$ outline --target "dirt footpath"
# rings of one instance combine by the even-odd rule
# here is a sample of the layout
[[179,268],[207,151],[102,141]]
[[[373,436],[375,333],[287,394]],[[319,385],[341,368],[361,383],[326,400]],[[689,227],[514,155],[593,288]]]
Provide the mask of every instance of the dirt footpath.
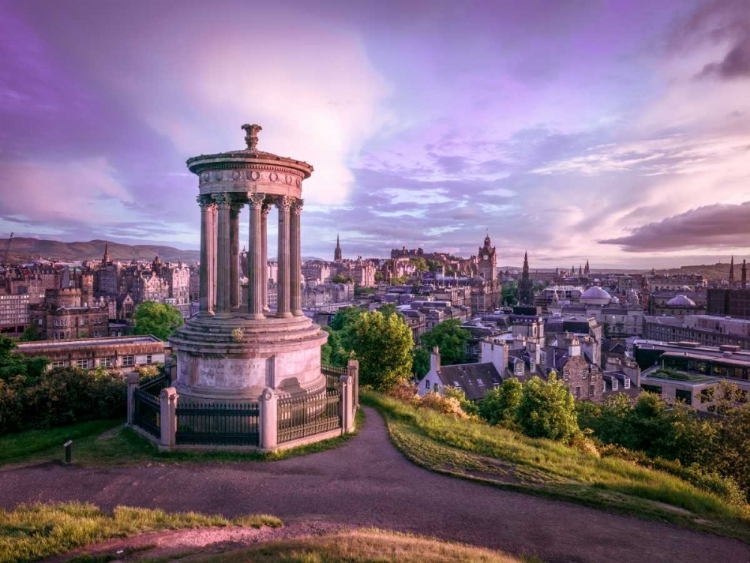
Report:
[[359,435],[335,450],[274,462],[152,465],[103,469],[69,467],[52,463],[0,472],[0,506],[8,509],[25,502],[89,501],[105,509],[126,505],[178,511],[192,510],[231,517],[249,513],[267,513],[280,517],[287,525],[321,523],[334,526],[374,527],[430,536],[502,550],[514,554],[533,554],[549,562],[696,562],[747,563],[750,559],[750,546],[738,541],[571,504],[502,490],[433,473],[411,464],[391,444],[382,418],[372,409],[367,409],[367,421]]

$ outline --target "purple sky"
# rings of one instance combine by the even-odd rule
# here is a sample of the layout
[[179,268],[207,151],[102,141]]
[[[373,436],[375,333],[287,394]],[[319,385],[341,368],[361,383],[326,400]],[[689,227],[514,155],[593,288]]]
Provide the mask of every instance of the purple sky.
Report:
[[259,2],[198,2],[0,1],[0,235],[35,236],[71,241],[97,238],[198,248],[197,180],[184,166],[189,156],[244,147],[241,123],[261,123],[260,149],[312,162],[316,173],[304,184],[303,255],[330,258],[339,232],[345,256],[388,254],[391,247],[420,247],[469,255],[480,245],[488,229],[502,264],[519,264],[526,249],[534,267],[570,266],[589,260],[592,266],[662,266],[743,257],[750,245],[750,0],[490,1],[418,0]]

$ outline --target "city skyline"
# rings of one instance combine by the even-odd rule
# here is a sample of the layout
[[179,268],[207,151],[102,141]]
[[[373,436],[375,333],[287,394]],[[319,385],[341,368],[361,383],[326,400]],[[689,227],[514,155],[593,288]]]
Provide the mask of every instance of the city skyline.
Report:
[[222,2],[208,14],[176,4],[105,6],[92,2],[34,4],[0,2],[0,120],[0,166],[4,196],[0,202],[0,233],[72,241],[100,239],[198,249],[195,177],[184,168],[187,157],[243,147],[240,122],[263,124],[259,148],[312,163],[316,172],[305,182],[304,255],[330,259],[339,232],[345,256],[382,256],[402,246],[469,256],[489,231],[501,264],[519,264],[525,250],[540,269],[590,260],[592,267],[661,267],[718,261],[745,254],[750,214],[750,98],[750,19],[746,2],[622,2],[571,5],[405,2],[365,7],[335,2],[314,6],[300,2],[274,7]]

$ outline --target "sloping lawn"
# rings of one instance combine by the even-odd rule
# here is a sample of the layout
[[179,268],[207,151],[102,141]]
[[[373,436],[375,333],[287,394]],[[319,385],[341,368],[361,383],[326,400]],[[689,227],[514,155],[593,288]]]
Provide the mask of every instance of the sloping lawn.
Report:
[[232,520],[219,516],[205,515],[193,512],[169,514],[164,511],[121,506],[116,508],[112,514],[105,513],[92,504],[70,503],[20,506],[12,511],[0,510],[0,563],[21,563],[34,561],[113,538],[125,537],[148,532],[188,528],[242,526],[259,528],[263,526],[278,527],[283,525],[279,519],[269,515],[245,515]]
[[418,409],[401,401],[370,391],[362,391],[360,403],[375,407],[384,417],[393,443],[413,462],[431,470],[473,480],[479,480],[497,486],[577,502],[599,508],[612,509],[644,517],[654,518],[689,527],[737,538],[750,543],[750,506],[732,506],[717,496],[669,474],[639,466],[631,462],[611,457],[603,458],[553,441],[530,438],[518,433],[472,420],[462,420],[424,408]]

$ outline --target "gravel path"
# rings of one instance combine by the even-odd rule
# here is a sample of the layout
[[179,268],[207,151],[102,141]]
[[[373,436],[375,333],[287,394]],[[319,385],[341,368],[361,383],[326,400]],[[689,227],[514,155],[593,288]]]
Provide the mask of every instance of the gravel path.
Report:
[[105,509],[128,505],[178,511],[191,510],[235,516],[248,513],[268,513],[279,517],[287,523],[316,521],[339,525],[375,527],[430,536],[493,548],[516,554],[534,554],[549,562],[605,561],[634,563],[719,561],[723,563],[750,562],[750,546],[737,541],[663,524],[499,489],[429,472],[410,463],[390,443],[382,417],[367,408],[367,421],[357,437],[330,451],[274,462],[250,463],[163,464],[116,468],[78,468],[52,463],[0,472],[0,507],[11,508],[22,502],[90,501]]

